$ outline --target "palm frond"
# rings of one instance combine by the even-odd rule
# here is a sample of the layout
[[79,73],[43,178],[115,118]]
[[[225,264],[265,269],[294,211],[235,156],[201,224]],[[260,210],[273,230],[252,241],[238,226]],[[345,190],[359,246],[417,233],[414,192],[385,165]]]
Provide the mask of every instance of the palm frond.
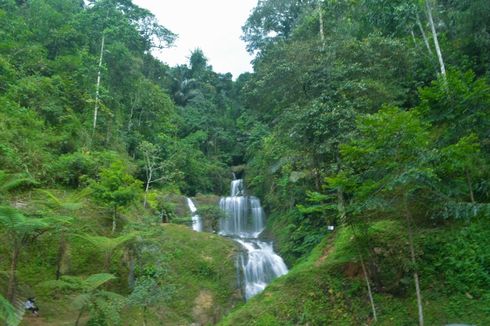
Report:
[[114,238],[104,237],[105,236],[82,235],[77,236],[81,238],[96,247],[103,251],[109,251],[114,250],[120,246],[132,240],[138,235],[135,231],[131,233]]
[[76,309],[80,309],[87,305],[91,300],[92,293],[82,293],[74,298],[73,301],[73,305]]
[[105,273],[102,273],[98,274],[94,274],[90,276],[86,279],[84,281],[84,287],[88,290],[94,290],[96,289],[107,282],[108,282],[117,278],[112,274]]

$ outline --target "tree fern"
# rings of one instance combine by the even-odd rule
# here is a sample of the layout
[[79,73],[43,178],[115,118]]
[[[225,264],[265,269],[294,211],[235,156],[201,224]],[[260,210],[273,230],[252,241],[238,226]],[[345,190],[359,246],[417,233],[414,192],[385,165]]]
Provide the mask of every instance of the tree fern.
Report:
[[0,170],[0,194],[15,190],[21,187],[31,187],[36,185],[37,183],[32,177],[24,173],[13,174],[9,174],[4,171]]
[[21,313],[19,309],[17,309],[12,305],[11,305],[9,301],[1,295],[0,296],[0,321],[1,321],[5,322],[7,326],[14,326],[19,325],[21,318]]

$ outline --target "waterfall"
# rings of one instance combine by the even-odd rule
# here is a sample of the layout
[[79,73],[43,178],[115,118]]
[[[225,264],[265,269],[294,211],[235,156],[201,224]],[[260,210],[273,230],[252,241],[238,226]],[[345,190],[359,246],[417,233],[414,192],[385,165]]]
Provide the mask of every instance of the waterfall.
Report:
[[273,243],[258,239],[264,228],[264,221],[265,215],[258,198],[246,195],[243,180],[233,180],[231,184],[231,197],[225,197],[220,199],[220,207],[227,216],[220,221],[220,234],[226,236],[230,237],[241,245],[244,249],[244,253],[239,258],[239,267],[243,270],[245,298],[246,300],[263,291],[267,285],[274,279],[282,275],[286,274],[288,270],[282,258],[273,251]]
[[187,198],[187,203],[189,208],[191,212],[192,220],[192,228],[193,230],[198,232],[202,232],[203,230],[202,220],[200,216],[196,214],[197,209],[195,205],[191,199],[189,198]]

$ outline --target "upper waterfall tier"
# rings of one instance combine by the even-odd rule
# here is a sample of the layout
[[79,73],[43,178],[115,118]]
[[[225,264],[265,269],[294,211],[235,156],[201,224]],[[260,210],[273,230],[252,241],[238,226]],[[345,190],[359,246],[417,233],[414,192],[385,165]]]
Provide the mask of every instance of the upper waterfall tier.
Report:
[[[242,238],[257,238],[264,229],[264,213],[258,198],[245,196],[233,196],[231,197],[225,197],[220,200],[220,207],[225,213],[227,217],[220,221],[220,233],[224,235]],[[232,187],[232,191],[237,190]]]
[[200,216],[196,214],[197,210],[196,206],[190,198],[187,198],[187,202],[190,212],[191,210],[192,222],[192,228],[194,231],[201,232],[203,231],[203,224]]
[[243,180],[241,179],[236,179],[238,180],[233,180],[231,184],[231,196],[233,197],[240,196],[244,196],[244,189]]

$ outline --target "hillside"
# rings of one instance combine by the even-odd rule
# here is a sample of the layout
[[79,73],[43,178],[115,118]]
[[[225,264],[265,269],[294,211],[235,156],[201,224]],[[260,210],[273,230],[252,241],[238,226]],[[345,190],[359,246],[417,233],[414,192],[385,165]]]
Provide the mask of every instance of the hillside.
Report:
[[[233,12],[244,15],[240,38],[251,62],[250,70],[237,76],[213,68],[217,55],[194,44],[178,65],[168,64],[172,46],[180,46],[179,31],[170,30],[157,12],[170,13],[195,35],[209,25],[215,27],[198,42],[210,41],[220,52],[230,56],[227,64],[238,64],[239,54],[226,50],[230,42],[220,33],[238,32],[226,22],[232,12],[213,10],[208,3],[179,1],[187,10],[177,10],[173,1],[125,0],[1,0],[0,5],[0,323],[8,325],[74,325],[78,326],[159,325],[399,325],[490,324],[490,4],[488,0],[256,0],[250,12]],[[198,24],[191,14],[206,20]],[[142,7],[151,3],[154,12]]]
[[[375,268],[381,272],[373,277],[374,299],[377,311],[378,323],[373,320],[367,289],[358,252],[352,240],[355,236],[351,229],[342,228],[332,233],[314,249],[308,257],[299,263],[286,275],[275,281],[262,293],[228,315],[219,325],[259,325],[264,326],[285,325],[413,325],[417,317],[415,293],[408,271],[407,262],[401,258],[407,249],[407,239],[399,236],[404,226],[388,221],[381,220],[369,225],[369,237],[374,249],[369,260],[376,263]],[[429,325],[456,324],[481,325],[489,324],[490,287],[483,277],[488,269],[486,248],[490,246],[487,220],[482,220],[470,225],[466,223],[451,228],[429,227],[420,230],[415,240],[420,249],[418,255],[425,312],[425,322]]]

